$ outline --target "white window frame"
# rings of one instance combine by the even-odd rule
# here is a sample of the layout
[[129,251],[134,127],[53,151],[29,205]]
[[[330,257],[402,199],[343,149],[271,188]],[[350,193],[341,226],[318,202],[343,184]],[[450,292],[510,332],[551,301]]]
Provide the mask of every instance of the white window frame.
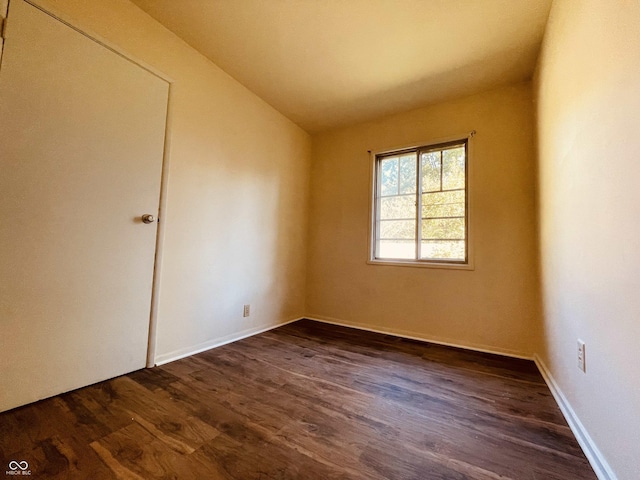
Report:
[[[370,191],[368,245],[368,256],[367,263],[373,265],[395,266],[463,270],[475,270],[474,264],[472,227],[473,210],[472,206],[473,164],[473,138],[477,132],[473,131],[467,133],[410,144],[392,148],[381,149],[370,153]],[[378,158],[398,152],[409,151],[417,149],[425,149],[457,141],[466,141],[467,145],[466,170],[466,250],[466,262],[458,261],[423,259],[382,259],[376,258],[377,204],[377,168]]]

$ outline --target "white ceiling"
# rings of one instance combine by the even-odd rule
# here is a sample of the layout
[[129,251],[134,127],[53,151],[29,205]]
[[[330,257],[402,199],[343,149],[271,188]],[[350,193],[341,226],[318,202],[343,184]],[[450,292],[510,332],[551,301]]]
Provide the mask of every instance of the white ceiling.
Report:
[[252,91],[307,131],[312,132],[366,120],[489,89],[498,85],[526,80],[532,76],[552,0],[131,0]]

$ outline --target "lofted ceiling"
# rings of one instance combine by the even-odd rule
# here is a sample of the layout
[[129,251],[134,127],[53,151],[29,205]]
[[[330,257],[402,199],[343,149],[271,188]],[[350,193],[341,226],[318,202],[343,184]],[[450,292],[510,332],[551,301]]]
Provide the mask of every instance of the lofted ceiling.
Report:
[[552,0],[136,0],[132,1],[283,114],[309,132],[315,132],[362,121],[482,91],[504,84],[527,80],[532,76]]

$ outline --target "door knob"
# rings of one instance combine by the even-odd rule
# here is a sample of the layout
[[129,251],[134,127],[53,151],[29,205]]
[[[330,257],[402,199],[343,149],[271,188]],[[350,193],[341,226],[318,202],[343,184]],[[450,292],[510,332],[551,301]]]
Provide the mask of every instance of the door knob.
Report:
[[155,217],[151,214],[143,214],[141,218],[143,223],[148,224],[152,223],[155,221]]

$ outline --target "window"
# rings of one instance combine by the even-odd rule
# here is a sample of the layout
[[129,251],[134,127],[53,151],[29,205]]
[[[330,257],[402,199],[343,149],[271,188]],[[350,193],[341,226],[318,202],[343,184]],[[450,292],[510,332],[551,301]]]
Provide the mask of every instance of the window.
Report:
[[375,155],[374,214],[373,222],[372,261],[451,264],[467,265],[468,259],[468,138],[461,140]]

